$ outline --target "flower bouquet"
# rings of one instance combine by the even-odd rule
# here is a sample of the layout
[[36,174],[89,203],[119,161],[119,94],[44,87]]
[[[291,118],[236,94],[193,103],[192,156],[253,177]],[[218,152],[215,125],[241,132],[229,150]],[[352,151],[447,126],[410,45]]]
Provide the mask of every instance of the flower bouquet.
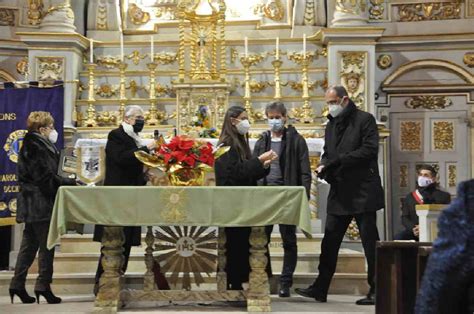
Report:
[[196,186],[203,185],[206,172],[212,172],[215,160],[228,151],[230,147],[218,147],[216,150],[213,145],[207,141],[194,139],[184,135],[182,136],[176,136],[167,144],[161,136],[157,141],[157,146],[153,154],[149,154],[143,151],[139,151],[135,152],[135,156],[144,164],[152,168],[157,168],[168,174],[171,185],[188,186]]

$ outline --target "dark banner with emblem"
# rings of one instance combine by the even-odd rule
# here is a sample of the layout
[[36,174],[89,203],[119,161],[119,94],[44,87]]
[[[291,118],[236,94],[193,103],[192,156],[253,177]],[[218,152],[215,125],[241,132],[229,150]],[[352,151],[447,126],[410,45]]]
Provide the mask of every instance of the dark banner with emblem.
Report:
[[17,169],[18,154],[22,146],[23,138],[27,131],[26,124],[29,113],[33,111],[45,111],[50,112],[55,121],[54,125],[59,135],[56,145],[60,150],[63,146],[64,92],[62,84],[53,87],[43,88],[32,86],[25,88],[15,88],[13,84],[5,83],[5,89],[0,89],[0,226],[3,220],[12,220],[11,216],[15,216],[16,210],[16,195],[19,191]]

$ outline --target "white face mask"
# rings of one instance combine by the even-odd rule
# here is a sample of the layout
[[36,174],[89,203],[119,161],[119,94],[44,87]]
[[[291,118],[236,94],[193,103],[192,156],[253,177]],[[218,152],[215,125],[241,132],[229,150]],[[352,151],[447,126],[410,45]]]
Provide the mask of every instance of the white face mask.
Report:
[[276,132],[280,132],[284,127],[284,123],[283,119],[279,118],[280,119],[268,119],[268,124],[271,131]]
[[343,99],[337,104],[332,104],[328,105],[329,107],[329,114],[334,118],[340,114],[344,108],[341,106],[344,100]]
[[58,137],[58,133],[57,131],[53,129],[49,134],[48,136],[48,140],[52,143],[53,143],[53,144],[57,142]]
[[236,126],[237,130],[239,133],[239,134],[243,135],[247,134],[250,128],[250,124],[248,120],[241,120]]
[[425,187],[433,183],[434,181],[430,178],[425,177],[421,176],[419,176],[417,182],[418,180],[418,186],[421,187]]

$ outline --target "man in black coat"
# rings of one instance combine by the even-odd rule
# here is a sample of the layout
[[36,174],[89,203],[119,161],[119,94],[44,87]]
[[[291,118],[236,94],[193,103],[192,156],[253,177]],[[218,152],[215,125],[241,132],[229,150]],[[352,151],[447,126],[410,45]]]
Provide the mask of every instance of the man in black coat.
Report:
[[[278,154],[279,158],[271,162],[269,174],[259,181],[259,184],[273,186],[304,186],[309,199],[311,182],[311,173],[308,149],[305,139],[301,136],[293,126],[285,127],[287,116],[287,110],[282,102],[275,102],[268,105],[265,111],[269,124],[270,130],[263,133],[260,139],[256,142],[253,153],[254,157],[259,156],[265,152],[271,150]],[[283,244],[284,254],[283,267],[280,279],[280,284],[279,297],[290,297],[290,289],[293,283],[293,274],[295,270],[297,261],[297,247],[296,226],[280,224],[279,229]]]
[[[105,150],[106,152],[106,171],[104,185],[109,186],[142,186],[146,184],[143,164],[134,155],[135,152],[141,150],[148,152],[155,147],[154,141],[147,146],[142,144],[139,134],[142,130],[144,125],[144,113],[140,106],[128,106],[125,110],[124,120],[120,126],[109,133]],[[124,227],[123,230],[125,239],[124,246],[124,262],[122,268],[123,274],[126,270],[131,248],[131,246],[139,246],[141,243],[141,227]],[[101,252],[95,279],[94,294],[97,294],[99,288],[99,280],[104,270],[101,263],[103,256]],[[94,231],[94,241],[101,242],[103,233],[103,226],[97,225]]]
[[395,240],[412,240],[419,241],[419,219],[416,213],[416,205],[421,204],[449,204],[451,200],[450,194],[444,191],[440,190],[436,179],[437,173],[433,167],[429,165],[423,165],[418,169],[417,189],[406,196],[402,204],[402,224],[406,228],[394,237]]
[[357,301],[356,304],[367,305],[375,303],[375,283],[374,279],[375,263],[375,245],[379,237],[376,225],[376,211],[384,207],[384,196],[377,164],[379,137],[375,118],[369,113],[359,110],[348,96],[346,89],[341,86],[333,86],[328,89],[325,96],[326,101],[329,107],[328,123],[326,127],[324,150],[320,165],[317,170],[318,176],[326,180],[331,186],[328,197],[327,214],[324,237],[322,241],[319,268],[319,275],[312,285],[305,289],[296,289],[297,294],[307,297],[311,297],[320,302],[326,302],[330,283],[336,268],[338,252],[345,233],[349,224],[354,217],[357,221],[368,266],[368,281],[370,290],[366,298]]

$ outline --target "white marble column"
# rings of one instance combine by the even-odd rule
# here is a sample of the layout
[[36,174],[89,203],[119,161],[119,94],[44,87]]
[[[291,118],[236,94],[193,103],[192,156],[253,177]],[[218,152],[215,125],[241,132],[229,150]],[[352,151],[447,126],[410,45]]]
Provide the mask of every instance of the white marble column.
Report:
[[61,33],[75,33],[76,29],[74,22],[74,13],[71,7],[70,0],[50,0],[50,6],[47,10],[46,14],[42,20],[40,25],[40,29],[42,32]]
[[336,0],[334,3],[334,14],[331,23],[333,27],[340,27],[363,26],[368,24],[367,0]]

